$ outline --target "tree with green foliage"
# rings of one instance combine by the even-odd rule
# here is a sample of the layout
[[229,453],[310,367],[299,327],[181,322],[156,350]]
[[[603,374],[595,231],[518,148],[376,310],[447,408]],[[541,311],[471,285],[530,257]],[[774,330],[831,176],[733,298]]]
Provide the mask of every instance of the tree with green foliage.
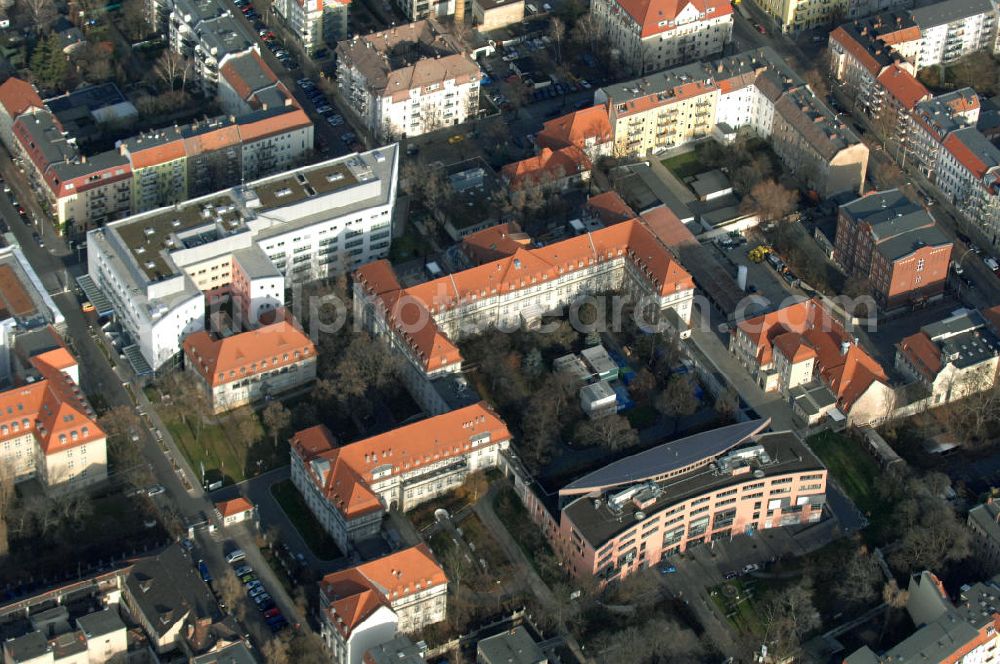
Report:
[[30,65],[35,82],[44,90],[65,90],[69,71],[67,57],[62,50],[58,34],[50,33],[46,38],[38,42],[31,56]]

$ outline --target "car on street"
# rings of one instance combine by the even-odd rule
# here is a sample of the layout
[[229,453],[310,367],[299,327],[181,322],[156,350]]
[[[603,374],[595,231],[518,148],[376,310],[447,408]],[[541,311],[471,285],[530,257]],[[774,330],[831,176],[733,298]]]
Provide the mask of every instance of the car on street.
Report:
[[661,565],[659,568],[661,574],[671,574],[677,572],[677,568],[673,565]]
[[212,580],[212,576],[204,560],[199,560],[197,564],[200,576],[205,583],[210,583]]
[[755,563],[751,563],[743,567],[742,572],[744,574],[749,574],[753,572],[761,570],[761,565]]
[[266,592],[252,597],[253,601],[257,604],[258,608],[273,598]]
[[249,588],[248,593],[251,598],[254,598],[267,593],[266,589],[262,586],[256,586],[258,587]]
[[725,580],[731,580],[739,576],[739,573],[735,570],[730,570],[725,572],[723,576]]
[[324,104],[317,107],[316,110],[320,115],[325,115],[332,112],[333,108],[327,104]]
[[161,485],[151,485],[147,490],[147,495],[150,497],[156,496],[165,493],[165,488]]
[[461,142],[465,140],[465,136],[462,134],[457,134],[449,137],[448,142],[451,144],[456,144]]
[[275,607],[263,612],[263,617],[267,620],[277,617],[283,616],[282,615],[279,608]]
[[82,312],[87,313],[93,312],[95,309],[94,305],[88,301],[85,301],[81,307]]
[[279,620],[274,622],[269,622],[267,623],[272,632],[276,634],[284,629],[288,625],[287,621],[283,617]]
[[235,549],[226,556],[226,563],[233,564],[245,560],[246,556],[245,552],[240,549]]
[[264,612],[272,609],[276,607],[273,599],[267,598],[269,599],[262,602],[257,603],[257,607],[259,611]]
[[253,571],[251,567],[247,565],[242,565],[233,569],[237,577],[241,577],[245,575],[249,574]]

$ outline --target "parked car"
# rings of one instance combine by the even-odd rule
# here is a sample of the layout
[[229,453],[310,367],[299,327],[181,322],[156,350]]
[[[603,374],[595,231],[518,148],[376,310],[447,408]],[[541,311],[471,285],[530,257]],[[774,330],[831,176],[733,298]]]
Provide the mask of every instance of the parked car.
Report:
[[275,607],[268,610],[263,613],[263,617],[268,620],[273,618],[282,616],[279,608]]
[[257,605],[258,611],[265,612],[272,609],[276,607],[276,606],[272,598],[267,598],[269,599],[262,602],[258,602]]
[[246,585],[257,580],[258,578],[254,573],[250,572],[239,576],[241,582]]
[[255,598],[259,596],[267,594],[266,590],[263,586],[259,585],[254,587],[248,587],[247,593],[251,598]]
[[272,600],[271,596],[265,592],[252,597],[252,598],[255,603],[259,607],[267,602]]
[[752,563],[744,566],[742,570],[743,574],[748,574],[757,571],[761,569],[760,564]]
[[245,552],[240,549],[236,549],[229,553],[226,557],[226,562],[231,564],[245,560],[246,556]]
[[150,486],[147,490],[147,495],[151,497],[159,495],[165,493],[165,488],[160,484]]
[[677,572],[677,568],[673,565],[660,565],[659,569],[661,574],[669,574]]
[[725,580],[731,580],[739,576],[739,573],[735,570],[730,570],[726,572],[723,574]]
[[247,565],[238,566],[234,571],[237,577],[241,577],[251,573],[253,571],[251,567]]
[[212,576],[204,560],[199,560],[197,564],[198,569],[202,580],[206,583],[210,583],[212,580]]

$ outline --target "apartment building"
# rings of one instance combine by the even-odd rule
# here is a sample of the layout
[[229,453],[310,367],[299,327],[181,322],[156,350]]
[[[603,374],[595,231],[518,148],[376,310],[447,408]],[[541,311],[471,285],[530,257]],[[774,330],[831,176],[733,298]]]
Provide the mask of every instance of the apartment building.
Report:
[[14,140],[13,125],[16,118],[26,112],[32,109],[40,110],[46,108],[44,103],[31,83],[11,76],[0,85],[0,140],[12,155],[18,151]]
[[667,67],[706,59],[720,54],[731,39],[733,26],[733,9],[730,3],[717,0],[703,0],[699,2],[678,3],[661,0],[645,2],[637,0],[596,0],[591,5],[590,13],[612,50],[612,56],[617,57],[629,72],[637,75],[658,71]]
[[488,327],[507,329],[538,327],[544,314],[559,311],[583,295],[615,291],[626,294],[643,309],[651,309],[650,318],[679,330],[689,325],[695,286],[691,277],[640,221],[632,220],[535,249],[512,241],[497,249],[510,251],[506,256],[461,272],[403,289],[389,263],[383,260],[364,266],[354,276],[354,315],[364,328],[404,357],[404,378],[414,397],[430,412],[441,412],[445,407],[436,396],[433,380],[460,372],[462,357],[454,342]]
[[308,336],[291,321],[283,320],[223,338],[215,338],[207,331],[201,330],[189,335],[183,342],[186,369],[207,396],[213,413],[221,413],[245,405],[249,405],[299,389],[313,382],[316,377],[316,348]]
[[906,155],[927,179],[933,181],[937,178],[937,169],[943,149],[943,141],[948,134],[963,127],[976,126],[981,108],[979,97],[972,88],[965,88],[936,96],[917,104],[913,111],[910,138]]
[[532,518],[541,528],[568,571],[579,579],[595,578],[602,583],[620,580],[697,545],[776,527],[798,525],[820,520],[825,502],[827,470],[793,432],[766,433],[770,420],[754,420],[711,430],[651,448],[615,462],[568,483],[558,491],[558,504],[548,507],[530,486],[518,484],[518,492]]
[[575,147],[583,151],[593,164],[603,156],[612,156],[614,149],[613,135],[606,105],[596,105],[591,107],[578,110],[545,122],[542,130],[535,135],[535,142],[538,147],[553,150]]
[[221,617],[217,601],[188,556],[178,544],[173,544],[153,557],[141,559],[132,566],[121,588],[121,602],[131,619],[142,628],[149,640],[149,647],[157,657],[177,650],[181,642],[197,627],[201,629]]
[[937,164],[935,182],[957,208],[975,224],[984,237],[995,246],[1000,246],[1000,150],[975,127],[963,127],[949,133],[944,139]]
[[391,238],[391,213],[395,202],[398,165],[398,146],[391,145],[372,151],[329,160],[118,221],[88,233],[88,277],[107,298],[126,336],[136,348],[130,355],[140,373],[154,371],[179,358],[183,338],[206,327],[208,308],[228,298],[237,301],[237,326],[255,327],[262,315],[284,305],[284,288],[337,274],[387,255]]
[[889,312],[940,299],[943,295],[948,276],[953,246],[952,242],[923,207],[908,199],[898,188],[869,194],[839,207],[835,246],[835,258],[848,275],[866,279],[882,312]]
[[542,147],[536,155],[504,166],[501,170],[501,177],[509,189],[516,190],[536,187],[557,189],[565,191],[590,181],[590,173],[593,165],[589,157],[579,148],[574,145],[569,146],[555,149]]
[[333,46],[339,41],[348,38],[348,19],[350,0],[279,0],[272,5],[274,12],[278,14],[289,28],[290,32],[298,39],[304,51],[312,56],[318,50],[328,45]]
[[44,285],[24,255],[17,244],[0,249],[0,386],[13,385],[18,370],[12,358],[18,338],[32,334],[41,329],[48,328],[55,334],[65,333],[65,319]]
[[219,71],[226,57],[258,49],[256,37],[234,14],[236,7],[221,0],[169,0],[170,6],[167,39],[171,50],[190,59],[192,71],[191,82],[199,86],[206,96],[214,96],[219,82]]
[[107,476],[107,454],[105,434],[96,422],[96,414],[80,390],[77,360],[57,341],[51,348],[30,356],[29,369],[20,383],[0,394],[0,441],[0,461],[12,469],[16,481],[35,478],[48,489],[57,491],[76,490],[104,480]]
[[319,583],[319,597],[321,624],[320,635],[336,664],[361,664],[366,651],[393,640],[400,633],[407,634],[446,619],[448,579],[426,544],[419,544],[371,561],[327,575]]
[[483,402],[435,416],[367,439],[340,446],[323,425],[298,432],[291,440],[292,479],[313,513],[342,550],[352,551],[355,542],[378,535],[383,515],[389,509],[405,511],[454,489],[464,482],[469,473],[498,466],[500,452],[508,448],[511,436],[502,420]]
[[[255,51],[227,59],[218,88],[220,105],[232,114],[152,131],[119,142],[116,149],[92,155],[82,153],[56,117],[45,105],[34,100],[23,83],[7,85],[7,104],[0,103],[5,110],[20,111],[10,118],[10,146],[14,155],[22,158],[31,181],[45,198],[60,229],[83,231],[132,214],[188,200],[219,188],[262,177],[298,166],[312,150],[314,126]],[[4,130],[4,111],[0,111],[0,131]]]
[[798,174],[809,186],[825,196],[847,191],[860,191],[867,171],[868,149],[850,128],[845,125],[771,49],[763,48],[723,58],[713,62],[688,65],[600,89],[595,95],[595,104],[607,104],[617,155],[643,156],[661,152],[723,130],[726,135],[746,126],[760,137],[772,139],[772,145],[788,171]]
[[963,586],[954,601],[948,597],[940,580],[932,572],[925,571],[910,578],[906,608],[916,628],[913,634],[879,655],[865,645],[844,659],[844,664],[888,664],[892,662],[979,662],[991,664],[997,662],[997,650],[1000,640],[996,627],[1000,617],[1000,580],[996,576],[989,581]]
[[428,19],[363,36],[356,36],[337,45],[337,83],[341,94],[361,122],[382,141],[420,135],[445,127],[457,125],[478,116],[481,72],[475,61],[459,40],[434,19]]
[[895,365],[898,370],[923,386],[930,394],[931,403],[935,405],[944,404],[981,391],[992,389],[996,381],[1000,354],[1000,340],[994,327],[978,311],[960,310],[947,318],[921,327],[920,331],[903,339],[896,346]]
[[801,301],[762,315],[739,321],[730,337],[730,350],[765,392],[778,392],[788,399],[797,415],[807,424],[814,424],[826,417],[836,420],[845,419],[852,424],[869,424],[883,420],[894,403],[887,376],[881,366],[856,343],[843,326],[817,298]]
[[952,63],[961,58],[980,51],[994,52],[997,33],[997,10],[992,0],[944,0],[911,11],[912,18],[921,29],[921,49],[918,64],[923,67]]
[[880,76],[889,69],[897,67],[913,74],[918,66],[920,31],[908,13],[900,13],[884,14],[864,20],[856,20],[839,26],[829,34],[829,64],[832,77],[842,85],[846,96],[854,101],[854,109],[874,118],[880,116],[885,98],[885,87],[880,84]]

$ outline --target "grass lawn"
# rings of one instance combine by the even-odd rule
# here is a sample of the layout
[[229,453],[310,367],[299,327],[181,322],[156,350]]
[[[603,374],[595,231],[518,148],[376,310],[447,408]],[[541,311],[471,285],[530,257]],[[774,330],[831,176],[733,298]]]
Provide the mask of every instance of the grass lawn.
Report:
[[[451,553],[457,545],[450,532],[441,528],[429,537],[428,543],[436,558],[444,566],[449,578],[461,577],[463,585],[479,592],[490,592],[496,590],[496,580],[510,571],[510,565],[499,546],[476,515],[471,514],[458,525],[466,542],[472,547],[474,560],[471,564],[464,556],[456,556]],[[480,558],[485,562],[485,571],[480,564]],[[450,569],[459,564],[460,570]]]
[[543,581],[550,586],[566,581],[566,573],[560,568],[558,560],[538,526],[533,522],[512,487],[507,485],[498,494],[495,506],[496,514],[533,565],[536,571]]
[[820,458],[841,487],[858,507],[869,519],[873,527],[869,536],[877,538],[893,509],[878,495],[877,488],[881,471],[876,461],[863,449],[858,441],[835,432],[825,431],[808,438],[807,442],[810,447]]
[[272,485],[271,492],[314,555],[323,560],[332,560],[343,555],[333,540],[323,529],[321,525],[309,509],[301,495],[290,480],[285,480]]
[[710,594],[714,602],[736,630],[744,634],[763,636],[764,628],[754,606],[754,592],[737,579],[723,583],[711,589]]
[[222,426],[207,423],[202,426],[200,436],[197,441],[191,427],[178,420],[163,418],[171,435],[180,447],[191,465],[193,470],[200,475],[203,466],[209,482],[221,477],[225,483],[237,483],[246,479],[244,463],[234,443],[229,440]]
[[700,161],[696,150],[692,150],[661,161],[661,163],[677,177],[682,179],[693,176],[707,169]]

